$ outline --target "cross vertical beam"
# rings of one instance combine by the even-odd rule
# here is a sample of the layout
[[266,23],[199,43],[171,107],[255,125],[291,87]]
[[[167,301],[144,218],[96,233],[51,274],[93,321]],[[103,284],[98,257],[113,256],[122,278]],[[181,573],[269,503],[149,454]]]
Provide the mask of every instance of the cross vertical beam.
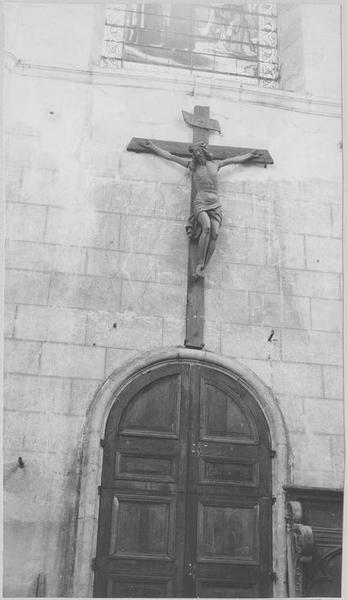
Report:
[[[204,347],[204,279],[200,278],[195,281],[192,276],[196,268],[198,256],[198,242],[190,239],[189,243],[188,266],[187,298],[186,313],[186,333],[184,345],[187,347],[201,349]],[[207,126],[203,128],[197,125],[192,125],[193,129],[193,143],[205,142],[207,145],[209,135]],[[197,123],[207,123],[209,118],[209,107],[201,106],[194,106],[194,121]],[[195,191],[191,185],[191,210]]]

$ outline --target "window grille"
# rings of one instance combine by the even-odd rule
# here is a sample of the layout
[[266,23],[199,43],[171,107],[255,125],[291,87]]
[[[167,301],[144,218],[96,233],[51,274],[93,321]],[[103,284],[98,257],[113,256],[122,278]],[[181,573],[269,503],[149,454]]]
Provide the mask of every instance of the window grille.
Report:
[[274,4],[211,4],[207,5],[167,4],[115,4],[107,6],[103,50],[101,65],[108,68],[133,67],[137,64],[137,68],[167,70],[172,68],[215,73],[266,87],[278,87],[279,72],[278,67],[276,18],[276,8]]

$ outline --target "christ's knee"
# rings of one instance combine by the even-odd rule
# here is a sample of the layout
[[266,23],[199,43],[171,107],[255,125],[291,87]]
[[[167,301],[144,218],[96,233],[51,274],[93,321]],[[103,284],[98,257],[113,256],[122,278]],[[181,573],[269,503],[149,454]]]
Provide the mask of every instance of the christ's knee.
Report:
[[202,231],[203,235],[210,236],[211,230],[211,229],[210,225],[206,224],[205,223],[202,227]]
[[217,241],[219,235],[219,231],[217,231],[213,229],[211,231],[211,240],[215,242]]

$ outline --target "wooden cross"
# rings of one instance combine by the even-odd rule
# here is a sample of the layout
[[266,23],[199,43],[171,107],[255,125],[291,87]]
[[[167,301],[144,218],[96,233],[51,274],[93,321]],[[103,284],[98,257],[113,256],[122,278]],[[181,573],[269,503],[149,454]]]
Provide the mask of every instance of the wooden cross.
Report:
[[[196,269],[198,254],[198,244],[191,237],[189,247],[187,297],[186,320],[186,335],[184,343],[185,347],[203,349],[204,345],[204,279],[200,278],[196,280],[192,276]],[[203,142],[207,144],[210,131],[221,132],[219,122],[209,118],[209,107],[203,106],[194,106],[194,114],[182,110],[184,121],[193,128],[193,144]],[[160,140],[152,140],[156,146],[177,156],[191,158],[191,153],[189,149],[191,144]],[[253,150],[245,148],[209,145],[208,149],[216,160],[223,160],[240,154],[244,154]],[[127,151],[151,153],[151,150],[144,147],[145,139],[141,138],[132,138],[127,148]],[[272,164],[273,160],[267,150],[257,150],[258,156],[252,158],[249,162],[265,165]],[[194,190],[191,188],[191,204],[193,200]]]

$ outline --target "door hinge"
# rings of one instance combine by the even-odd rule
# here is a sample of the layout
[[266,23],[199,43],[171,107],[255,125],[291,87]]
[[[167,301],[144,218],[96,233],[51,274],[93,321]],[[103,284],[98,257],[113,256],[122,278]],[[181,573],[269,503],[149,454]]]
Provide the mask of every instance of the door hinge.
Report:
[[105,439],[100,439],[100,445],[103,449],[105,446]]
[[93,559],[92,557],[91,564],[91,568],[94,573],[96,570],[96,557],[94,557]]
[[98,495],[100,496],[102,493],[102,486],[100,486],[102,485],[98,486]]
[[272,449],[270,451],[270,456],[271,458],[275,458],[277,455],[277,454],[276,450]]
[[276,496],[272,496],[271,501],[272,501],[272,505],[273,505],[277,502],[277,498]]
[[270,578],[272,582],[276,582],[278,578],[277,575],[277,573],[273,571],[271,572],[270,573]]

